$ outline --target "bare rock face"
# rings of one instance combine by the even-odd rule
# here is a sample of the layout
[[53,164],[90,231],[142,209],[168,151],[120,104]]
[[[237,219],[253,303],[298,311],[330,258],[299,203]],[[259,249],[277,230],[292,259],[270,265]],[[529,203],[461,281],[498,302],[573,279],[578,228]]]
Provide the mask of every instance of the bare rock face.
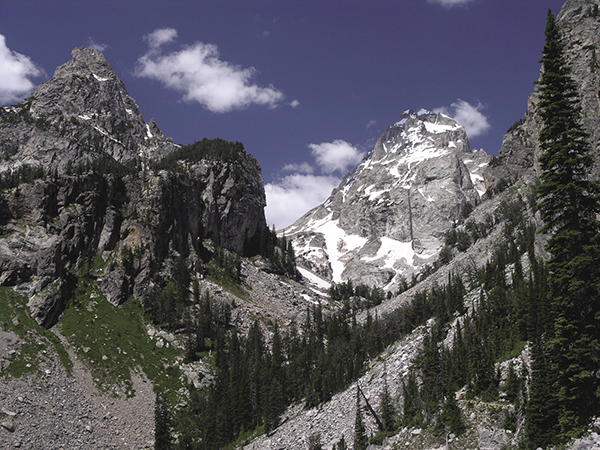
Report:
[[[0,285],[11,286],[30,297],[29,307],[34,318],[48,328],[56,323],[73,289],[77,276],[93,276],[99,280],[105,295],[113,304],[120,304],[133,295],[141,299],[155,291],[163,273],[168,276],[178,256],[191,257],[194,273],[202,272],[203,241],[243,255],[249,243],[256,243],[267,229],[264,213],[266,203],[260,164],[240,146],[236,145],[234,154],[221,158],[213,156],[197,160],[176,160],[178,148],[170,138],[165,138],[154,122],[145,123],[134,100],[128,95],[124,85],[101,54],[91,49],[74,49],[73,60],[57,68],[53,79],[44,84],[19,105],[0,108],[0,182]],[[161,166],[159,161],[171,154],[170,165]]]
[[[600,16],[594,12],[594,6],[598,7],[599,2],[595,0],[568,0],[556,18],[563,35],[567,63],[572,67],[572,76],[579,89],[582,111],[582,124],[590,136],[590,145],[597,156],[595,165],[591,169],[591,175],[596,179],[600,174],[600,40]],[[540,173],[538,160],[540,153],[538,136],[543,124],[538,113],[539,94],[537,87],[528,99],[526,115],[511,127],[505,136],[498,157],[484,173],[486,187],[493,190],[500,190],[520,179],[528,184],[535,183]]]
[[482,151],[471,152],[465,129],[448,116],[422,109],[418,111],[405,111],[395,124],[391,125],[376,143],[374,149],[356,169],[344,179],[327,201],[308,213],[283,232],[293,240],[296,253],[304,267],[325,278],[338,282],[349,280],[367,285],[392,287],[398,280],[397,276],[406,276],[419,271],[425,265],[432,262],[443,243],[444,234],[460,216],[463,207],[466,203],[477,204],[484,190],[480,171],[488,164],[489,156]]
[[72,165],[89,163],[108,155],[121,164],[135,159],[156,158],[172,152],[176,147],[171,139],[165,137],[160,131],[154,120],[145,123],[135,100],[130,97],[123,83],[100,52],[86,48],[77,48],[72,51],[73,60],[57,68],[52,79],[40,85],[38,89],[19,105],[0,107],[0,151],[3,161],[0,165],[0,173],[25,165],[63,173]]

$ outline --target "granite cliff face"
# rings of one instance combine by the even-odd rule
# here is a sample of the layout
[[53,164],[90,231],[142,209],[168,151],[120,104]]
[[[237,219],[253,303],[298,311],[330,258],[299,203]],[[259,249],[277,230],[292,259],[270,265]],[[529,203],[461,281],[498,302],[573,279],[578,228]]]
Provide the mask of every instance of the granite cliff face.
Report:
[[[583,126],[589,134],[592,148],[597,157],[595,165],[591,169],[592,176],[596,178],[600,175],[600,39],[600,15],[594,12],[600,3],[595,0],[567,0],[557,17],[557,23],[561,29],[565,46],[567,64],[571,66],[573,79],[578,86],[581,100]],[[540,154],[538,137],[542,126],[538,113],[539,94],[536,86],[527,103],[527,110],[523,119],[515,123],[508,131],[504,138],[497,160],[484,174],[486,187],[498,190],[520,179],[527,184],[535,183],[540,173],[538,161]]]
[[[101,280],[103,291],[111,303],[120,304],[132,295],[142,299],[153,292],[162,279],[160,274],[172,272],[173,260],[180,256],[191,257],[194,273],[203,271],[200,254],[205,251],[204,241],[240,254],[266,230],[264,214],[265,198],[260,166],[239,144],[233,153],[222,159],[214,156],[189,160],[172,141],[161,133],[154,121],[145,124],[134,100],[128,95],[124,85],[101,54],[93,50],[80,48],[73,51],[73,60],[57,68],[53,79],[43,84],[21,104],[0,108],[0,177],[4,187],[0,199],[0,285],[13,286],[30,297],[29,306],[34,317],[46,327],[56,323],[72,288],[74,273],[80,273],[83,267],[103,266]],[[205,146],[225,145],[220,140]],[[171,155],[168,166],[163,157]]]
[[490,160],[484,151],[471,151],[465,129],[447,116],[422,109],[418,111],[408,110],[401,114],[397,122],[390,126],[379,139],[374,148],[360,165],[344,179],[327,201],[308,213],[282,232],[293,240],[300,265],[326,279],[336,282],[348,281],[381,287],[392,288],[399,279],[420,271],[427,264],[433,262],[443,244],[444,234],[459,219],[464,204],[476,205],[485,191],[480,173]]
[[0,172],[18,168],[23,165],[39,166],[64,174],[69,164],[89,163],[100,158],[108,156],[118,162],[123,163],[137,159],[157,158],[170,153],[176,148],[172,140],[163,135],[154,121],[145,123],[135,100],[130,97],[124,85],[102,54],[92,49],[78,48],[72,51],[73,60],[57,68],[52,79],[40,85],[38,89],[19,105],[0,107],[0,146],[3,155]]

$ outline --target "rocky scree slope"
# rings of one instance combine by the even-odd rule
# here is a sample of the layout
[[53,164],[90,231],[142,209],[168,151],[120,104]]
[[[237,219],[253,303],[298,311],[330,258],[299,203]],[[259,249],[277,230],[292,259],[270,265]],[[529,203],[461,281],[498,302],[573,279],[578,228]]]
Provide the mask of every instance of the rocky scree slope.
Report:
[[[136,104],[104,57],[94,50],[81,48],[73,50],[73,60],[58,68],[54,77],[18,105],[0,108],[0,176],[3,188],[0,196],[0,285],[15,287],[30,298],[29,306],[34,317],[47,328],[57,321],[73,287],[75,276],[84,266],[88,272],[93,268],[108,300],[118,305],[132,295],[141,299],[152,294],[172,273],[175,258],[186,256],[191,273],[203,273],[203,254],[218,246],[240,254],[255,246],[266,227],[264,215],[265,198],[260,166],[241,146],[218,141],[203,141],[208,157],[196,154],[194,159],[162,134],[154,122],[145,123]],[[220,146],[235,148],[223,158],[216,157]]]
[[282,232],[293,241],[299,265],[326,280],[338,283],[349,280],[354,283],[391,289],[397,286],[401,279],[410,277],[435,260],[443,244],[444,233],[460,218],[464,204],[476,205],[485,191],[481,174],[490,158],[483,150],[471,151],[465,129],[448,116],[423,109],[417,111],[407,110],[379,138],[373,149],[353,172],[346,176],[325,202],[305,215]]

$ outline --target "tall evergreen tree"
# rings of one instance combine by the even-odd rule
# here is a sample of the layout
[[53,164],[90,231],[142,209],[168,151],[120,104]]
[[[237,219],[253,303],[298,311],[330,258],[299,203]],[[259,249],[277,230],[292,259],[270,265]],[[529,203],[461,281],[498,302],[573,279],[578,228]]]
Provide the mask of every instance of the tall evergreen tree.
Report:
[[547,249],[551,256],[548,263],[549,277],[549,296],[554,329],[548,343],[553,359],[552,369],[555,374],[557,399],[559,406],[559,425],[562,440],[579,435],[598,408],[598,379],[595,373],[598,366],[599,306],[600,255],[598,243],[600,226],[596,216],[600,211],[599,184],[589,179],[588,169],[594,161],[587,135],[581,124],[581,111],[579,95],[564,55],[564,44],[554,15],[549,11],[545,33],[546,41],[543,51],[541,79],[539,83],[540,99],[539,107],[543,125],[539,138],[542,154],[539,159],[542,172],[538,189],[539,205],[544,223],[544,231],[550,234]]
[[172,417],[166,402],[162,397],[157,394],[155,404],[155,450],[169,450],[173,448],[172,425]]
[[387,381],[387,377],[384,377],[384,385],[383,390],[380,394],[381,408],[381,419],[385,431],[392,431],[395,429],[396,417],[395,419],[396,412],[394,406],[392,402],[392,398],[389,392]]
[[366,450],[368,446],[368,439],[365,426],[363,421],[360,403],[360,390],[357,384],[356,405],[356,413],[355,420],[354,439],[353,446],[354,450]]
[[532,350],[532,373],[529,391],[529,400],[526,407],[526,419],[522,444],[525,449],[532,450],[539,448],[546,448],[556,440],[558,431],[556,396],[554,392],[553,374],[550,369],[550,356],[542,337],[533,341]]

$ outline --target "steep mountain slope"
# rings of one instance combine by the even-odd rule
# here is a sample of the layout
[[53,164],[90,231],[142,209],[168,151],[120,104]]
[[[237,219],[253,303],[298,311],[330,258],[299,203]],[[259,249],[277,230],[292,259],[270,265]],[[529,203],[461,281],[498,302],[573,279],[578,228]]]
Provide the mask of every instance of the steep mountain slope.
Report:
[[154,122],[144,123],[135,101],[128,95],[122,82],[101,54],[91,49],[74,49],[72,60],[57,69],[54,77],[20,104],[2,108],[0,116],[0,175],[4,189],[1,196],[0,285],[14,286],[29,296],[32,313],[45,326],[53,325],[64,308],[73,286],[72,274],[84,266],[98,265],[105,267],[99,277],[105,294],[112,303],[119,304],[133,294],[142,299],[156,293],[161,283],[160,271],[164,269],[169,273],[176,257],[195,255],[191,264],[199,272],[203,239],[211,239],[213,244],[241,254],[256,246],[266,228],[264,213],[265,198],[259,163],[246,152],[241,144],[229,144],[223,141],[203,141],[190,148],[181,148],[162,135]]
[[[582,123],[589,134],[592,147],[597,156],[592,173],[597,178],[600,172],[600,17],[597,12],[598,2],[594,0],[567,0],[557,17],[557,22],[561,29],[566,47],[566,59],[572,70],[572,76],[579,87],[582,104]],[[527,108],[524,118],[516,122],[505,135],[498,156],[498,161],[493,162],[494,167],[485,172],[486,187],[498,191],[520,179],[528,183],[534,183],[539,173],[538,159],[540,154],[538,137],[541,126],[541,121],[538,115],[538,91],[536,87],[527,102]]]
[[[0,108],[0,408],[0,447],[48,448],[48,442],[68,448],[153,447],[154,389],[173,403],[187,401],[187,385],[206,385],[212,378],[210,357],[200,358],[194,348],[189,348],[191,329],[199,314],[200,303],[213,309],[211,324],[247,331],[254,319],[285,324],[295,320],[322,295],[291,280],[282,283],[280,274],[294,276],[293,263],[268,229],[264,218],[265,195],[259,163],[238,143],[204,139],[192,145],[180,146],[162,135],[154,121],[145,124],[137,106],[102,54],[91,49],[74,49],[73,60],[58,68],[53,78],[19,104]],[[205,339],[196,332],[196,341]]]
[[378,140],[374,148],[354,171],[345,177],[340,185],[324,203],[305,215],[282,232],[293,241],[300,266],[328,280],[338,283],[349,280],[354,283],[391,289],[398,286],[402,278],[409,278],[435,260],[443,244],[444,234],[460,217],[465,204],[476,205],[485,191],[481,174],[490,159],[484,151],[470,151],[468,138],[464,128],[447,116],[422,109],[417,111],[408,110],[401,114],[397,122],[390,126]]
[[[467,314],[458,315],[445,330],[439,347],[444,355],[457,338],[457,324],[464,326],[477,309],[495,308],[484,303],[489,298],[501,299],[496,311],[506,315],[513,295],[515,268],[533,274],[530,257],[546,258],[543,235],[536,234],[532,246],[519,259],[506,267],[502,279],[508,280],[505,287],[499,283],[496,292],[485,290],[485,283],[481,284],[482,275],[501,258],[494,250],[518,241],[514,232],[524,226],[541,227],[534,205],[534,187],[537,182],[539,149],[537,138],[541,125],[537,112],[537,88],[529,99],[527,115],[507,132],[498,158],[494,158],[482,174],[488,194],[470,214],[457,219],[456,233],[469,237],[465,250],[458,251],[455,243],[449,262],[408,290],[374,307],[360,316],[364,321],[369,317],[383,317],[412,302],[424,291],[446,286],[450,274],[459,274],[471,291],[466,299]],[[394,436],[383,440],[383,449],[408,448],[424,449],[443,448],[517,448],[522,434],[523,403],[513,406],[508,400],[509,372],[510,367],[518,367],[521,375],[530,369],[529,348],[524,349],[494,362],[493,370],[499,374],[500,400],[489,402],[479,399],[472,400],[466,394],[468,387],[456,393],[468,431],[460,437],[438,430],[424,430],[409,426],[400,426]],[[598,140],[600,113],[598,70],[599,1],[594,0],[568,0],[557,18],[564,34],[569,62],[582,96],[583,120],[598,155],[591,176],[597,176],[600,159]],[[328,402],[306,411],[290,409],[283,425],[269,436],[262,437],[246,448],[308,448],[311,437],[318,436],[326,449],[332,448],[343,436],[346,443],[351,443],[354,435],[354,417],[356,413],[356,386],[351,386]],[[343,277],[347,261],[341,251],[334,253],[326,248],[328,234],[335,236],[333,242],[347,241],[350,232],[340,226],[341,222],[331,206],[345,183],[349,184],[347,178],[329,200],[285,231],[294,241],[302,264],[324,278],[357,281],[361,278]],[[371,362],[367,371],[358,383],[377,414],[382,414],[381,394],[386,380],[398,411],[405,409],[407,370],[404,361],[417,354],[412,345],[422,337],[425,329],[418,329]],[[600,445],[600,420],[596,419],[589,429],[589,436],[569,443],[565,448],[578,449],[594,449]],[[379,430],[364,400],[360,407],[371,435],[379,434]],[[483,357],[494,344],[486,342],[478,354]],[[507,326],[518,327],[519,315],[510,319],[503,315],[504,320],[515,320]],[[340,261],[337,272],[330,267],[338,254]],[[427,369],[427,363],[422,360],[415,364],[422,370]],[[356,228],[349,227],[361,245],[360,235]],[[356,223],[364,216],[354,214]],[[439,364],[449,363],[443,356]],[[364,183],[363,190],[372,184]],[[500,333],[500,324],[494,333]]]
[[69,164],[86,164],[104,156],[109,156],[118,162],[124,163],[140,158],[156,158],[171,153],[176,147],[171,139],[165,137],[160,131],[154,120],[145,123],[135,100],[130,97],[124,85],[102,54],[92,49],[78,48],[72,51],[73,60],[57,68],[52,79],[40,85],[38,89],[19,105],[0,108],[0,146],[3,155],[0,172],[18,169],[21,165],[41,166],[48,171],[64,173]]

